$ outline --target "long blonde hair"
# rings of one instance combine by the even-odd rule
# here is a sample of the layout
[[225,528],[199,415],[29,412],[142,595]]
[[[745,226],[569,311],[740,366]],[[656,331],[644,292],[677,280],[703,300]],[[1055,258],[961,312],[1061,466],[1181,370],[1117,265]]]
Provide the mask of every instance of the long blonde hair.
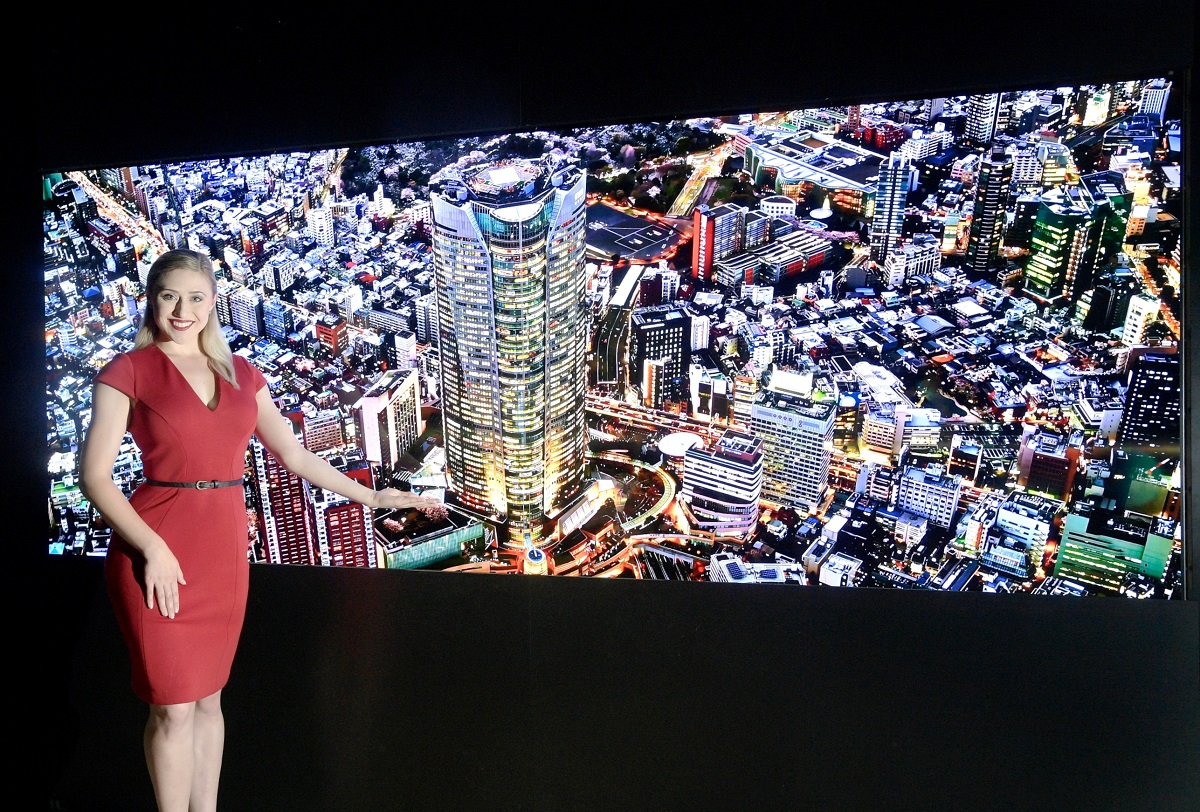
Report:
[[[208,278],[215,300],[217,293],[217,280],[211,260],[203,254],[192,250],[181,249],[169,251],[159,256],[150,267],[147,278],[145,306],[141,324],[135,338],[135,349],[139,349],[157,342],[159,338],[156,315],[156,303],[157,295],[162,286],[162,278],[167,272],[178,269],[200,272]],[[208,359],[209,367],[234,387],[238,388],[231,349],[224,337],[215,307],[198,338],[199,349]]]

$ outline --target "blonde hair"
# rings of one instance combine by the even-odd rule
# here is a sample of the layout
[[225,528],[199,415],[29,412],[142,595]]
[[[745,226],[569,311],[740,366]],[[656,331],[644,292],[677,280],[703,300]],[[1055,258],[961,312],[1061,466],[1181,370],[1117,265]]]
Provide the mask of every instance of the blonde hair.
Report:
[[[135,338],[135,349],[139,349],[157,342],[159,338],[156,315],[156,298],[162,286],[162,278],[168,272],[179,269],[194,271],[204,274],[210,282],[214,300],[217,292],[217,280],[211,260],[205,255],[195,251],[181,249],[166,252],[157,258],[148,271],[145,306],[141,324]],[[221,330],[215,307],[198,338],[198,344],[201,351],[208,359],[208,366],[235,388],[239,388],[233,364],[232,352]]]

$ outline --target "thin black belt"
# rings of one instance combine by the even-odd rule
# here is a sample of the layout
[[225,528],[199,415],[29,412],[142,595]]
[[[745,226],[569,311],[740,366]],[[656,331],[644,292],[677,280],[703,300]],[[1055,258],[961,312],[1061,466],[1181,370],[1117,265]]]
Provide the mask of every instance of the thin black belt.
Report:
[[145,484],[154,486],[180,488],[185,488],[202,490],[207,489],[238,486],[243,484],[243,479],[229,480],[202,480],[191,482],[157,481],[159,480],[145,479]]

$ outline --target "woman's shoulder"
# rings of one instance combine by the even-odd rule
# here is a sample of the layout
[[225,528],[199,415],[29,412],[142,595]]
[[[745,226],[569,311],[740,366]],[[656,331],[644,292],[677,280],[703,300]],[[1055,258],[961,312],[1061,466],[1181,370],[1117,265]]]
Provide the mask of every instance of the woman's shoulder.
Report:
[[265,384],[265,378],[256,365],[243,355],[235,353],[232,356],[235,373],[240,383],[248,381],[252,384],[252,388],[256,390]]
[[96,381],[114,387],[131,396],[137,387],[137,380],[142,379],[150,368],[146,366],[154,361],[154,345],[145,347],[136,348],[116,353],[100,367],[96,375]]

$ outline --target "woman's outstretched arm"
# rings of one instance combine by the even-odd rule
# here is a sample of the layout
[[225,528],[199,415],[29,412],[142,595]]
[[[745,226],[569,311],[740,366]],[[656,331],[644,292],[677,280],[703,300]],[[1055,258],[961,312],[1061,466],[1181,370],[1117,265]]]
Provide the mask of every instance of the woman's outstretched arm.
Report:
[[255,433],[263,444],[287,470],[312,484],[373,508],[417,508],[432,516],[445,516],[446,509],[438,500],[393,488],[372,490],[337,470],[327,461],[308,450],[298,441],[287,419],[280,412],[265,386],[257,391],[258,415]]

